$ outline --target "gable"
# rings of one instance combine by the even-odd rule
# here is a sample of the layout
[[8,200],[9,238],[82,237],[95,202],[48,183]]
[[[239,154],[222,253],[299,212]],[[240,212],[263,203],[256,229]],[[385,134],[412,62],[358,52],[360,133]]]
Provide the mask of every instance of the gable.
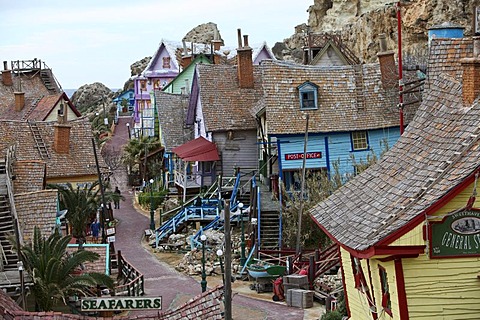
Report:
[[335,44],[332,43],[332,41],[328,41],[324,47],[317,54],[314,58],[310,64],[312,65],[325,66],[330,66],[349,65],[348,61],[344,55]]

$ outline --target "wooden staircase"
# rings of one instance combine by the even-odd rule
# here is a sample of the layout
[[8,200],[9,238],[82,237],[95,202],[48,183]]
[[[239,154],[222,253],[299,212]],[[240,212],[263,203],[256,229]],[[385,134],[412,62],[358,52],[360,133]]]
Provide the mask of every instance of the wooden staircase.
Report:
[[1,262],[0,267],[3,267],[3,271],[13,270],[17,270],[18,254],[14,251],[14,247],[10,240],[10,238],[15,236],[14,221],[10,208],[6,185],[6,165],[4,161],[0,163],[0,258]]
[[279,232],[279,212],[273,211],[261,211],[260,232],[260,249],[265,250],[278,249],[279,245],[278,246]]
[[40,77],[45,86],[48,90],[49,92],[53,94],[58,93],[58,91],[55,80],[53,77],[52,71],[49,69],[42,69],[40,72]]
[[39,151],[41,158],[45,160],[46,159],[50,158],[50,156],[47,148],[39,129],[37,125],[34,121],[28,121],[29,126],[33,136],[36,146]]

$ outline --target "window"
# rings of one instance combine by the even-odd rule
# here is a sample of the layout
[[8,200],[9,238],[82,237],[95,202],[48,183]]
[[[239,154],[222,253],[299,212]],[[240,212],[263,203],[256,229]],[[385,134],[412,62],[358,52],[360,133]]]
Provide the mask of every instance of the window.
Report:
[[300,109],[304,110],[317,109],[318,109],[317,102],[317,98],[318,86],[313,83],[307,81],[298,87],[299,93]]
[[379,266],[380,278],[381,284],[382,298],[381,300],[382,306],[386,313],[392,316],[390,295],[389,292],[389,288],[387,274],[386,270],[383,267]]
[[351,137],[352,149],[355,151],[360,150],[364,150],[368,149],[368,145],[367,132],[365,131],[356,131],[351,133]]
[[146,82],[147,81],[144,80],[140,81],[140,87],[142,91],[145,91],[146,89]]
[[170,57],[163,57],[163,68],[165,68],[169,69],[170,67]]

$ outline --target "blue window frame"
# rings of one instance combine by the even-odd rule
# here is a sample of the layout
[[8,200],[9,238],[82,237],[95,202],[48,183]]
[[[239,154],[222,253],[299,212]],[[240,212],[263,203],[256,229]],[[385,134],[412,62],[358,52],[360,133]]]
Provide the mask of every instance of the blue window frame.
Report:
[[305,110],[318,109],[318,86],[315,84],[311,82],[307,81],[299,86],[297,88],[299,92],[300,109]]

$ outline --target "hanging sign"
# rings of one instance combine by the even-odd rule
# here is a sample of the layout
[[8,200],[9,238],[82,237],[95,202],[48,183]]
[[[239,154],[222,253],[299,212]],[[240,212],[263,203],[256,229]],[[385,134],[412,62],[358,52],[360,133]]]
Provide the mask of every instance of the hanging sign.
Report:
[[[299,160],[303,159],[304,153],[289,153],[285,154],[285,159],[286,161],[293,160]],[[306,154],[306,159],[315,159],[322,158],[322,153],[320,152],[309,152],[307,153]]]
[[480,256],[480,210],[471,209],[469,210],[464,210],[453,213],[446,217],[440,222],[432,222],[430,230],[430,254],[431,258],[448,257]]

